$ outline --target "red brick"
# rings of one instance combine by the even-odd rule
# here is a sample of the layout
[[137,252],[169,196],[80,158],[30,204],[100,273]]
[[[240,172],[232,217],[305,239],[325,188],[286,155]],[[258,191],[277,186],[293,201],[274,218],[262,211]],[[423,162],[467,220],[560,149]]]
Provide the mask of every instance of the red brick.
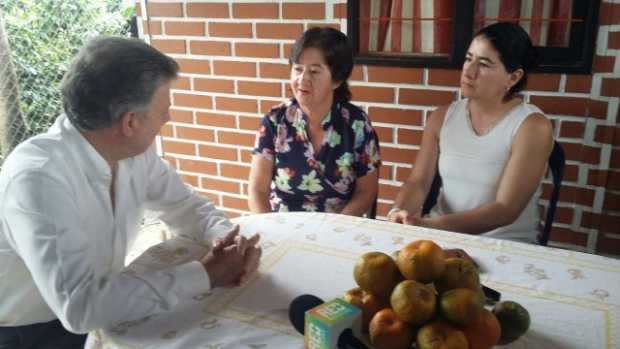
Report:
[[240,194],[240,186],[238,182],[235,182],[206,177],[201,177],[201,187],[205,189],[212,190],[216,190],[222,192],[227,192],[236,194]]
[[278,100],[279,101],[265,100],[261,100],[259,103],[259,112],[260,114],[264,114],[271,110],[273,108],[281,104],[284,101]]
[[409,177],[413,169],[411,168],[410,168],[399,166],[398,168],[397,166],[396,176],[396,180],[401,182],[405,182]]
[[599,25],[605,25],[620,24],[620,4],[604,2],[601,2],[599,13]]
[[236,128],[235,116],[231,115],[213,113],[201,112],[196,112],[196,123],[200,125],[219,127],[232,128]]
[[228,18],[229,16],[227,3],[194,3],[190,2],[186,4],[187,16],[190,17],[215,18]]
[[275,58],[278,58],[280,55],[279,48],[279,44],[257,43],[237,43],[235,46],[235,56],[248,57]]
[[395,92],[393,88],[376,87],[358,86],[350,86],[354,101],[380,102],[387,103],[393,103],[395,99]]
[[379,202],[377,205],[377,216],[380,217],[385,217],[394,204],[392,203],[387,203]]
[[422,112],[418,110],[402,109],[397,109],[377,107],[369,107],[369,117],[372,122],[381,122],[386,123],[406,125],[413,126],[422,126]]
[[205,22],[165,22],[165,31],[166,35],[176,35],[199,36],[205,36]]
[[255,113],[258,111],[257,105],[257,101],[254,99],[228,98],[230,97],[215,97],[216,101],[216,109],[218,110],[241,111],[239,112]]
[[616,126],[616,127],[609,125],[597,125],[595,130],[594,139],[597,143],[612,144],[616,146],[620,146],[620,127]]
[[190,79],[186,77],[177,77],[173,82],[171,86],[172,89],[187,90],[191,89],[190,88]]
[[254,134],[235,132],[218,130],[218,143],[223,144],[237,145],[242,146],[251,147],[255,144],[256,135]]
[[616,233],[616,234],[620,233],[620,215],[617,215],[613,216],[609,214],[602,214],[599,221],[600,221],[599,229],[601,232]]
[[422,137],[423,131],[421,130],[401,129],[397,129],[397,144],[402,145],[412,145],[416,146],[421,144]]
[[179,169],[182,171],[193,172],[203,174],[217,175],[217,165],[215,162],[199,160],[178,159],[179,163]]
[[579,166],[574,164],[567,164],[565,165],[563,182],[575,182],[578,180],[579,174]]
[[349,76],[349,80],[361,81],[365,81],[363,79],[363,66],[359,65],[355,65],[353,68],[353,70],[350,77]]
[[322,23],[324,22],[314,23],[310,22],[306,24],[308,29],[317,27],[320,28],[327,28],[327,27],[339,30],[341,29],[339,23]]
[[550,234],[550,240],[554,242],[558,242],[568,244],[585,247],[587,244],[587,234],[574,231],[566,228],[553,227]]
[[233,18],[266,19],[266,18],[275,19],[279,17],[278,3],[270,3],[267,2],[263,3],[233,3]]
[[290,67],[288,64],[268,63],[259,63],[260,77],[264,78],[283,79],[290,79]]
[[379,178],[381,179],[388,180],[392,180],[393,166],[387,165],[381,165],[380,169],[379,170]]
[[393,134],[394,129],[390,127],[387,127],[375,126],[373,127],[377,134],[380,143],[394,143],[394,139]]
[[584,117],[588,115],[588,110],[589,100],[586,98],[566,97],[545,96],[530,96],[530,102],[542,109],[544,113],[549,114],[584,116]]
[[164,124],[160,130],[159,135],[163,137],[174,137],[173,126],[169,124]]
[[197,91],[202,91],[214,93],[214,92],[221,93],[234,93],[234,80],[217,79],[195,78],[194,81],[194,89]]
[[217,206],[221,206],[221,202],[219,196],[219,195],[211,193],[204,192],[198,191],[197,193],[202,196],[206,198],[212,203]]
[[610,237],[604,234],[599,234],[597,241],[597,245],[596,254],[609,254],[617,256],[620,256],[620,239],[616,238]]
[[394,200],[400,188],[400,186],[386,184],[380,183],[379,186],[379,192],[378,194],[380,199]]
[[283,19],[325,19],[325,3],[282,3],[282,15]]
[[212,98],[213,97],[207,96],[198,95],[179,93],[174,92],[173,95],[173,102],[175,106],[181,106],[186,107],[207,109],[211,109],[213,105]]
[[262,39],[289,39],[294,40],[298,38],[302,34],[303,30],[303,24],[273,23],[256,23],[256,37]]
[[429,73],[428,82],[429,85],[460,86],[460,80],[461,70],[443,69],[429,69]]
[[620,194],[609,192],[611,191],[606,191],[603,205],[603,209],[606,210],[620,211]]
[[151,41],[151,45],[160,51],[164,53],[186,53],[185,44],[185,40],[169,40],[153,39]]
[[261,117],[249,116],[240,116],[238,117],[239,123],[239,129],[247,130],[251,130],[255,131],[259,128],[261,120]]
[[252,38],[252,23],[222,23],[212,22],[208,24],[209,35],[211,36],[243,38]]
[[214,41],[196,41],[192,40],[190,43],[190,51],[192,54],[203,55],[213,55],[230,56],[232,51],[230,43],[226,42]]
[[589,93],[591,89],[592,77],[591,75],[567,75],[566,80],[566,84],[565,88],[566,92]]
[[605,187],[606,186],[609,174],[609,171],[594,169],[589,169],[588,172],[588,179],[587,184],[589,185],[600,186]]
[[214,131],[212,130],[198,128],[192,127],[187,127],[177,126],[176,128],[177,134],[177,138],[205,142],[212,142],[215,140]]
[[236,161],[238,160],[237,155],[237,150],[233,148],[228,148],[219,146],[211,145],[199,145],[199,156],[204,158],[225,160]]
[[213,64],[214,70],[214,74],[216,75],[237,76],[256,77],[256,64],[252,62],[246,62],[224,61],[214,61]]
[[594,55],[593,62],[593,71],[594,73],[598,73],[613,72],[615,64],[615,56],[604,56]]
[[188,123],[192,123],[193,121],[192,111],[174,109],[170,109],[169,112],[171,121],[177,122]]
[[134,7],[135,9],[135,13],[138,18],[142,17],[142,8],[140,0],[137,0],[135,3]]
[[368,81],[371,82],[405,83],[412,84],[421,84],[423,81],[423,69],[417,68],[404,68],[394,67],[372,66],[368,66],[367,73],[368,71]]
[[381,153],[381,157],[382,161],[409,164],[415,163],[416,156],[417,154],[417,150],[411,149],[406,149],[389,147],[384,145],[382,146],[380,151]]
[[241,162],[243,162],[249,164],[251,163],[252,158],[253,154],[251,150],[240,149],[240,154]]
[[408,89],[402,88],[400,92],[398,103],[402,104],[415,105],[425,105],[438,106],[448,104],[455,100],[455,93],[450,91],[442,91],[422,89]]
[[177,58],[176,60],[180,67],[181,73],[202,74],[206,74],[204,75],[210,74],[210,66],[209,61],[205,60],[189,59],[183,59]]
[[282,54],[281,58],[288,60],[291,54],[291,51],[294,45],[293,43],[283,43],[282,48]]
[[164,154],[168,153],[172,153],[188,155],[196,155],[195,146],[193,143],[187,143],[164,139],[162,142],[162,149]]
[[232,196],[222,195],[222,205],[229,208],[247,211],[249,211],[248,202],[249,201],[245,198],[233,197]]
[[[560,189],[560,194],[559,201],[578,204],[583,205],[591,208],[594,202],[594,197],[595,191],[591,189],[585,188],[580,188],[568,185],[563,183]],[[543,190],[542,197],[548,200],[550,193],[550,186],[546,185],[543,185]]]
[[239,179],[244,180],[248,180],[250,172],[251,166],[243,166],[234,164],[224,163],[220,163],[220,173],[222,177]]
[[562,120],[560,126],[561,124],[560,133],[560,137],[571,138],[577,138],[582,139],[585,128],[585,124],[583,122],[567,121]]
[[333,7],[333,14],[334,18],[342,19],[346,19],[347,17],[347,9],[346,4],[342,3],[344,4],[334,4]]
[[604,101],[600,101],[591,99],[588,102],[589,114],[586,116],[589,116],[601,119],[607,119],[608,110],[608,102]]
[[[554,223],[571,224],[573,220],[574,214],[574,209],[569,207],[556,207],[556,210],[554,216],[554,220],[553,218]],[[547,217],[545,216],[541,216],[542,218]]]
[[150,20],[148,21],[143,21],[143,27],[146,33],[152,35],[161,35],[162,33],[162,28],[161,21]]
[[561,145],[564,151],[567,160],[572,160],[584,162],[592,164],[598,164],[600,160],[600,148],[592,147],[583,145],[579,143],[566,143],[562,142]]
[[526,87],[527,90],[538,91],[559,91],[560,74],[554,74],[538,73],[536,74],[530,74],[528,77],[528,81]]
[[238,81],[238,94],[241,95],[267,96],[276,97],[282,97],[281,84],[279,83],[267,82],[251,81]]
[[612,150],[610,162],[610,167],[613,168],[620,168],[620,149],[616,148]]
[[616,97],[620,96],[620,78],[604,78],[602,79],[601,90],[601,95],[603,96]]
[[620,31],[617,31],[611,32],[611,30],[608,34],[608,49],[620,49]]
[[147,2],[147,15],[150,17],[183,17],[182,4],[180,3],[161,3]]

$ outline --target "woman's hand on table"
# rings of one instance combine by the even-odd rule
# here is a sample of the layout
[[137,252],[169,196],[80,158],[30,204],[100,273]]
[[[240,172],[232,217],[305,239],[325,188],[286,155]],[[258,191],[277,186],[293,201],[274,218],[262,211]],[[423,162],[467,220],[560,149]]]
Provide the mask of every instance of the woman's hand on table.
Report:
[[239,227],[235,226],[233,230],[227,234],[224,238],[215,242],[212,249],[205,255],[201,261],[205,268],[210,278],[213,287],[224,286],[229,286],[234,284],[239,285],[247,281],[252,274],[257,270],[262,252],[261,248],[257,244],[260,238],[258,234],[248,238],[239,234]]

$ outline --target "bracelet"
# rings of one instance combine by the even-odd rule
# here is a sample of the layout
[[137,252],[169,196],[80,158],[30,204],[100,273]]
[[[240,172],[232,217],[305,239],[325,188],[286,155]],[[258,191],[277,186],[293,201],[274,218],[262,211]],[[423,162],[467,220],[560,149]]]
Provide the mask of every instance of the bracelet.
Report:
[[390,217],[393,213],[404,210],[396,206],[394,206],[388,211],[387,216],[388,217]]

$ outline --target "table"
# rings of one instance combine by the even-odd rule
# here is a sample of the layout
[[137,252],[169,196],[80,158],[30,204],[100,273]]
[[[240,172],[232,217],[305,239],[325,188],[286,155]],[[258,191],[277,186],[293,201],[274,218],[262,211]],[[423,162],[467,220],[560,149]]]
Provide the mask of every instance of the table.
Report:
[[[131,319],[107,329],[90,333],[86,347],[94,349],[121,348],[303,348],[302,338],[289,324],[287,310],[290,301],[300,294],[310,293],[327,300],[340,296],[355,285],[352,274],[353,265],[360,254],[370,251],[392,252],[417,239],[431,239],[444,248],[462,248],[475,258],[482,270],[481,281],[502,293],[502,299],[518,301],[529,310],[532,320],[530,330],[517,341],[501,348],[620,348],[620,260],[571,251],[454,233],[342,215],[319,213],[274,213],[241,217],[234,219],[241,227],[242,234],[250,235],[258,231],[262,236],[263,257],[258,274],[243,287],[219,289],[184,300],[172,312],[154,315],[141,319]],[[136,270],[156,268],[200,257],[205,253],[205,247],[177,238],[152,246],[127,267]]]

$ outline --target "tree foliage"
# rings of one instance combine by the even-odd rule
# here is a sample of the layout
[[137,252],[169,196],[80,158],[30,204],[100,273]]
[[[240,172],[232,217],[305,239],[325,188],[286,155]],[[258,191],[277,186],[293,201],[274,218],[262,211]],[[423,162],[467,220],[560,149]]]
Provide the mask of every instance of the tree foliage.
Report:
[[99,35],[116,35],[127,36],[129,29],[129,19],[133,14],[133,7],[124,6],[122,0],[107,0],[103,1],[83,0],[1,0],[0,5],[0,14],[4,17],[6,30],[20,89],[20,109],[25,116],[30,135],[44,131],[62,111],[62,106],[59,89],[59,84],[70,63],[72,57],[87,40]]

